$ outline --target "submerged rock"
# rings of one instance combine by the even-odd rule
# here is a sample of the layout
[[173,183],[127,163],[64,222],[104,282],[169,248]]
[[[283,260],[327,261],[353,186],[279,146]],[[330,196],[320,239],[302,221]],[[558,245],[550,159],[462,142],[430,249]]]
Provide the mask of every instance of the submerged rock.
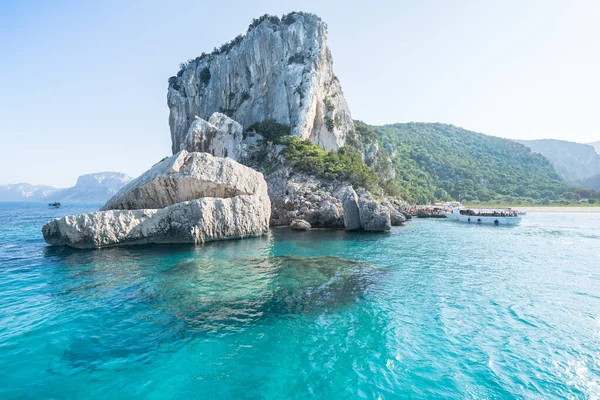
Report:
[[337,257],[272,256],[268,257],[228,259],[214,258],[207,259],[197,258],[181,262],[169,271],[161,286],[156,288],[161,297],[156,306],[169,312],[186,324],[186,331],[217,332],[233,328],[242,329],[250,324],[285,315],[302,315],[325,312],[354,303],[369,287],[378,283],[384,278],[385,270],[365,262]]
[[196,243],[265,235],[269,228],[270,205],[266,183],[261,174],[230,159],[214,157],[206,153],[189,153],[184,150],[179,153],[160,162],[120,190],[99,212],[68,216],[48,222],[42,229],[45,240],[52,245],[64,245],[80,248],[98,248],[124,244],[167,243]]

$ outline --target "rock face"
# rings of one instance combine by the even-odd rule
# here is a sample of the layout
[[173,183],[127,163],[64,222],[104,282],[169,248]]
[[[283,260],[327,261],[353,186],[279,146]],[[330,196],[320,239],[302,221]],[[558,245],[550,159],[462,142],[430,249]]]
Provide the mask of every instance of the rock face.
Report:
[[218,157],[229,157],[236,161],[240,160],[242,150],[243,130],[242,126],[238,123],[225,115],[220,113],[213,113],[207,122],[200,118],[196,118],[191,125],[180,148],[189,152],[206,152]]
[[360,216],[358,202],[358,197],[356,193],[351,186],[348,185],[341,188],[338,193],[338,197],[342,202],[344,217],[344,225],[346,230],[357,230],[362,228],[360,220]]
[[391,228],[391,219],[389,211],[385,210],[378,202],[365,195],[361,195],[359,202],[359,211],[361,227],[366,231],[389,231]]
[[126,209],[126,210],[163,208],[173,204],[205,197],[230,198],[241,195],[255,195],[268,202],[268,196],[266,183],[261,173],[227,158],[214,157],[207,153],[191,153],[183,150],[175,155],[165,159],[155,165],[149,170],[125,186],[103,206],[101,210]]
[[167,100],[170,111],[169,122],[171,133],[173,153],[177,153],[187,138],[196,116],[206,119],[216,112],[227,114],[247,129],[252,123],[271,118],[280,123],[290,125],[292,134],[316,143],[328,150],[337,149],[345,143],[346,133],[354,129],[353,121],[339,82],[333,71],[332,56],[327,46],[326,25],[318,16],[304,13],[292,13],[281,18],[266,16],[254,21],[247,32],[210,54],[204,54],[184,65],[177,75],[170,78]]
[[333,195],[334,187],[326,184],[312,177],[297,175],[292,178],[281,177],[281,182],[275,183],[271,182],[271,186],[282,190],[276,192],[270,191],[272,210],[270,226],[284,226],[289,225],[296,219],[306,220],[312,227],[323,228],[344,228],[343,211],[340,201]]
[[267,233],[269,228],[269,217],[271,212],[266,183],[261,174],[228,158],[217,158],[205,153],[189,153],[185,150],[160,162],[119,191],[99,212],[64,217],[49,222],[41,228],[45,239],[51,245],[64,245],[80,248],[99,248],[125,244],[129,245],[151,243],[198,243],[219,240],[259,236]]

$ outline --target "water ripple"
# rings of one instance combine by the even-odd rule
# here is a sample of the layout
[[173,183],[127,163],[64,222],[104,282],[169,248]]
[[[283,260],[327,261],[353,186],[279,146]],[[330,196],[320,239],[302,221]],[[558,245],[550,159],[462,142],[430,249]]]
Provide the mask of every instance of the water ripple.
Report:
[[228,398],[526,398],[539,399],[600,397],[600,236],[598,215],[529,214],[520,226],[506,229],[465,225],[448,221],[415,221],[384,235],[317,231],[300,234],[277,228],[264,238],[198,246],[148,246],[87,251],[45,247],[39,231],[42,222],[65,213],[92,210],[90,206],[66,205],[64,209],[50,210],[42,205],[0,205],[0,398],[178,398],[185,397]]

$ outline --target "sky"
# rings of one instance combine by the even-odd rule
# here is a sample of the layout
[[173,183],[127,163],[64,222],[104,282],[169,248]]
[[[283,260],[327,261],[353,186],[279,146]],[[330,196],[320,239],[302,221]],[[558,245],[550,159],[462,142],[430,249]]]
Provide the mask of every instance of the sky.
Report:
[[583,142],[600,141],[597,119],[600,102],[600,1],[511,0],[497,1],[360,1],[264,0],[219,2],[198,0],[61,1],[0,0],[0,184],[25,182],[63,187],[73,186],[79,174],[114,170],[137,176],[171,152],[166,95],[168,77],[176,73],[181,62],[207,52],[245,31],[252,19],[266,13],[280,15],[296,10],[315,13],[328,23],[328,42],[334,58],[334,67],[354,118],[373,124],[416,121],[449,123],[474,131],[508,138],[529,139],[550,138]]

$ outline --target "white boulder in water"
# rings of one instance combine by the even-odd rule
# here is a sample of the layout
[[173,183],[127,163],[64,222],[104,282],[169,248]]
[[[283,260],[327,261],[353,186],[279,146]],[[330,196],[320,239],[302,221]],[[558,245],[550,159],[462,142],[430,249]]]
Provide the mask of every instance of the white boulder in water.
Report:
[[261,173],[227,158],[218,158],[206,153],[189,153],[185,150],[160,162],[121,190],[98,212],[63,217],[49,222],[43,226],[42,231],[46,242],[52,245],[91,248],[152,243],[197,243],[219,240],[259,236],[266,234],[269,228],[270,206],[266,183]]

